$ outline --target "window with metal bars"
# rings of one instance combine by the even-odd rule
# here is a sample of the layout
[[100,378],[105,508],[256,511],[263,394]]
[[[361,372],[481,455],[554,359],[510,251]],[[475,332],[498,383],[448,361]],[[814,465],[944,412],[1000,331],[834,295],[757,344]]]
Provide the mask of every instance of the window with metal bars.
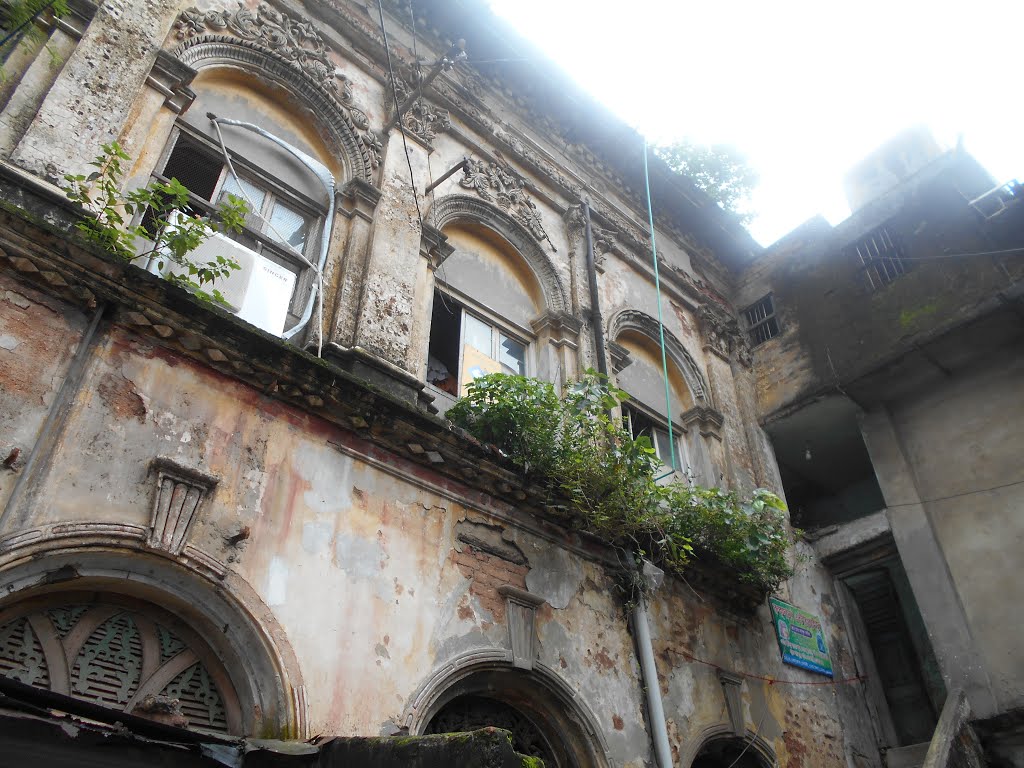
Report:
[[[242,232],[229,235],[232,239],[266,259],[295,274],[294,288],[289,305],[287,326],[298,321],[313,281],[314,271],[309,265],[316,262],[324,213],[321,207],[263,173],[248,159],[233,155],[232,160],[237,172],[237,177],[229,171],[221,150],[204,137],[180,127],[174,133],[161,170],[153,174],[156,179],[167,182],[174,177],[191,192],[189,214],[201,216],[211,214],[231,194],[243,199],[250,209]],[[143,215],[142,225],[153,233],[163,222],[157,221],[151,210]]]
[[881,226],[846,247],[845,251],[853,258],[858,260],[865,283],[869,290],[874,291],[892,283],[907,271],[906,252],[898,237],[886,226]]
[[768,294],[743,311],[743,316],[746,322],[750,342],[752,346],[757,346],[780,334],[780,329],[776,315],[772,295]]

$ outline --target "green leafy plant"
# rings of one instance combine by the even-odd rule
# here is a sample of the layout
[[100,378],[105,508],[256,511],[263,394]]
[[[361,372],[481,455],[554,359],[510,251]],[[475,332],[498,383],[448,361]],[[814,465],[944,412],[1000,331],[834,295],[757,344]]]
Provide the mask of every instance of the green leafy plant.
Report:
[[[165,182],[155,181],[144,187],[122,193],[123,164],[131,159],[117,142],[102,145],[102,153],[91,164],[96,170],[88,175],[65,175],[68,185],[63,189],[70,200],[81,205],[91,214],[76,224],[77,229],[87,241],[127,261],[155,255],[160,270],[168,280],[190,291],[203,300],[224,303],[224,296],[212,285],[241,267],[233,259],[219,255],[206,262],[195,261],[189,255],[215,232],[240,232],[249,209],[244,200],[231,194],[220,206],[213,217],[192,216],[188,189],[175,179]],[[130,223],[135,213],[150,212],[139,225]],[[138,243],[152,243],[151,247],[138,251]]]
[[664,469],[648,437],[632,438],[613,412],[629,395],[611,385],[606,377],[589,371],[579,380],[568,385],[560,399],[551,385],[524,377],[493,373],[471,382],[466,395],[448,411],[447,417],[479,439],[494,444],[523,470],[528,479],[548,489],[553,506],[562,506],[592,532],[638,555],[651,557],[671,570],[682,572],[696,553],[709,553],[737,571],[738,578],[770,591],[793,573],[787,558],[788,545],[783,502],[772,492],[758,488],[748,500],[718,488],[702,488],[683,481],[659,482],[657,477]]
[[[5,42],[0,48],[0,60],[6,61],[18,44],[31,45],[44,42],[46,38],[40,28],[35,25],[36,19],[49,12],[55,20],[65,16],[70,12],[66,0],[6,0],[0,3],[0,31]],[[55,63],[60,59],[55,51],[47,46],[51,62]],[[0,80],[5,80],[7,76],[6,70],[0,64]]]

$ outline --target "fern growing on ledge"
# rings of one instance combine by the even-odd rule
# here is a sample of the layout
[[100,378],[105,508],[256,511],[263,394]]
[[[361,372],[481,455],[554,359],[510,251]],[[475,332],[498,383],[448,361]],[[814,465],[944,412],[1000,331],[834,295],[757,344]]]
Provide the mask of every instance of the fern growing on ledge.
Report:
[[793,573],[786,556],[789,545],[783,501],[769,490],[756,489],[748,500],[718,488],[703,488],[679,481],[661,485],[655,480],[662,467],[648,437],[633,438],[611,412],[629,395],[611,385],[605,377],[590,371],[578,381],[568,385],[560,399],[552,385],[528,377],[494,374],[478,378],[469,385],[467,394],[448,411],[447,417],[478,439],[493,444],[520,466],[526,478],[545,487],[554,506],[568,507],[589,531],[640,556],[648,556],[680,574],[695,556],[705,552],[737,571],[737,578],[770,592]]

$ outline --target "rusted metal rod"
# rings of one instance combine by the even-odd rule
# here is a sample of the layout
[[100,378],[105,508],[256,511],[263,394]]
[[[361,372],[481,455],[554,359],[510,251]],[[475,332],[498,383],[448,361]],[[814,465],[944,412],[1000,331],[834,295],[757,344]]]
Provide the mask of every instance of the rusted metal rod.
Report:
[[426,195],[458,171],[465,169],[469,160],[469,157],[464,157],[460,162],[447,171],[441,176],[427,187],[425,189],[423,194]]

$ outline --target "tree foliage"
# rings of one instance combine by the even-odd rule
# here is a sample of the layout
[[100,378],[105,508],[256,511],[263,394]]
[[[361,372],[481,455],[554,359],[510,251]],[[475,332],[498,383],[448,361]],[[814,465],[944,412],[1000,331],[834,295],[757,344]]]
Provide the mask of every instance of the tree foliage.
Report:
[[568,385],[560,399],[551,384],[524,377],[493,373],[471,382],[467,394],[448,411],[447,417],[479,439],[495,445],[521,467],[526,479],[548,489],[552,506],[565,506],[588,530],[640,556],[648,556],[681,573],[695,554],[708,553],[737,570],[738,578],[770,591],[793,573],[786,556],[789,544],[782,501],[772,492],[760,488],[748,499],[741,499],[734,493],[716,488],[702,488],[683,481],[660,483],[656,478],[663,468],[648,437],[633,438],[612,412],[628,395],[612,386],[605,377],[590,371],[581,379]]
[[684,139],[674,143],[655,147],[655,154],[666,162],[673,171],[688,177],[726,211],[736,214],[744,224],[754,216],[748,208],[750,196],[759,183],[758,175],[749,164],[747,158],[734,147],[722,144],[710,145],[699,145]]
[[[168,280],[192,292],[202,299],[224,303],[224,296],[212,285],[241,267],[232,259],[218,255],[213,260],[198,262],[189,255],[215,232],[240,232],[249,206],[240,198],[231,194],[219,207],[214,218],[191,215],[188,189],[175,179],[165,182],[155,181],[144,187],[122,193],[123,166],[130,158],[116,141],[102,146],[102,153],[91,164],[96,170],[88,175],[66,175],[67,186],[63,189],[70,200],[83,206],[89,214],[75,225],[85,240],[126,261],[154,255],[161,271]],[[152,215],[149,227],[129,222],[137,214],[148,210]],[[151,242],[151,246],[139,253],[138,244]]]
[[[5,38],[11,36],[0,49],[0,60],[5,61],[19,43],[29,44],[44,41],[45,37],[40,28],[36,26],[35,20],[47,13],[51,14],[56,20],[65,16],[70,12],[66,0],[6,0],[0,3],[0,30]],[[4,79],[7,73],[0,65],[0,79]]]

